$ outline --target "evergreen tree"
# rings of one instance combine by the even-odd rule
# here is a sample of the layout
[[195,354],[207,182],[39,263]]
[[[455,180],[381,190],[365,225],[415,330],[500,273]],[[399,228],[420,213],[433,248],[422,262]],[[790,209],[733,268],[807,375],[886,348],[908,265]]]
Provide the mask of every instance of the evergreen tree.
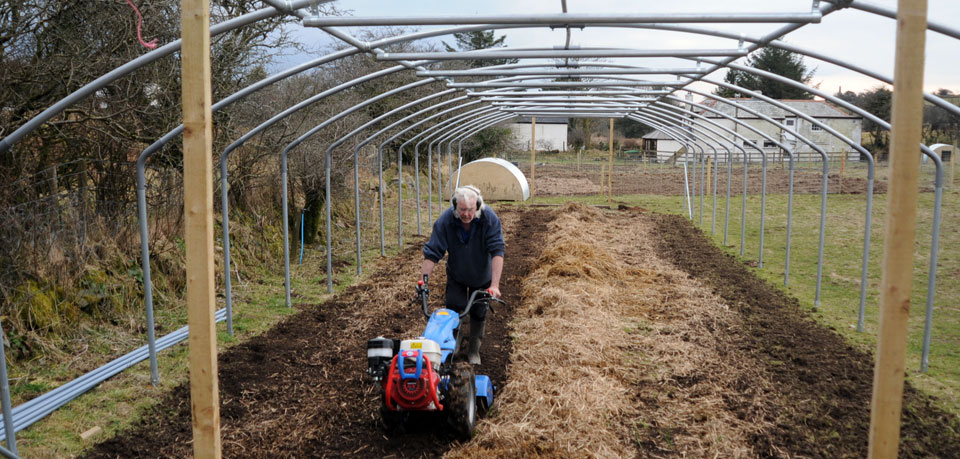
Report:
[[[444,42],[447,52],[464,51],[470,51],[493,48],[502,48],[507,46],[504,43],[506,35],[495,36],[494,30],[488,30],[484,31],[476,31],[456,33],[453,34],[456,41],[456,48]],[[481,60],[467,61],[468,68],[476,68],[486,66],[498,65],[516,63],[518,59],[500,59],[498,60]]]
[[[808,70],[801,55],[780,48],[766,47],[750,57],[746,61],[747,66],[777,74],[805,84],[810,82],[814,74],[814,70]],[[776,99],[812,99],[813,95],[801,89],[741,70],[730,69],[724,78],[726,82],[754,91],[760,91],[763,95]],[[718,88],[714,93],[724,97],[734,97],[744,95],[728,88]]]

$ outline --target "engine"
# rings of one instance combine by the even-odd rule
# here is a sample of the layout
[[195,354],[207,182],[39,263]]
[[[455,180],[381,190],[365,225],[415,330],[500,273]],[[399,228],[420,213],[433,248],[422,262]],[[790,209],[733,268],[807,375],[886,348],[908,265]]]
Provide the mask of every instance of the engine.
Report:
[[439,400],[439,389],[440,377],[437,372],[441,355],[439,346],[435,341],[421,338],[414,340],[405,340],[401,342],[399,353],[392,358],[385,377],[381,382],[384,387],[385,404],[389,410],[408,410],[431,411],[444,409]]

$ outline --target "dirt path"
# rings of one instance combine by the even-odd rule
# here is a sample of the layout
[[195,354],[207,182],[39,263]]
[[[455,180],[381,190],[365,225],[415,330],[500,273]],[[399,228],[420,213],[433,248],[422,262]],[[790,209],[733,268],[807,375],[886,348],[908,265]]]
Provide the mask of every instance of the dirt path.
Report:
[[[407,305],[413,295],[413,285],[419,273],[422,239],[397,256],[382,262],[361,284],[351,287],[327,304],[307,307],[268,332],[222,354],[219,360],[223,457],[437,457],[455,443],[450,432],[427,425],[394,439],[384,435],[377,422],[379,399],[376,387],[365,379],[366,340],[375,336],[410,337],[421,333],[426,320],[415,307]],[[192,454],[188,387],[181,386],[147,414],[137,428],[95,446],[88,457],[187,457]],[[508,305],[522,303],[520,284],[538,253],[538,239],[549,213],[544,210],[522,212],[506,208],[501,211],[508,253],[500,288]],[[506,383],[506,367],[512,347],[507,328],[512,308],[499,306],[489,318],[479,373],[489,375],[499,389]],[[431,282],[434,304],[439,305],[445,280],[444,267],[439,265]]]
[[[654,218],[659,236],[657,246],[659,254],[710,288],[733,308],[741,325],[727,329],[717,346],[737,352],[738,359],[729,359],[734,365],[756,369],[752,374],[745,372],[724,396],[724,405],[742,417],[756,417],[766,425],[752,437],[757,454],[766,457],[864,457],[867,450],[873,368],[872,356],[850,346],[836,333],[815,323],[799,306],[798,302],[752,274],[734,257],[724,254],[683,217],[659,215]],[[901,430],[900,457],[960,457],[960,421],[954,416],[937,409],[929,398],[919,393],[908,384],[905,389],[904,412]]]
[[[422,314],[407,305],[419,267],[421,240],[396,257],[381,261],[366,279],[322,306],[310,306],[264,335],[226,351],[220,359],[222,433],[224,457],[437,457],[451,450],[461,457],[569,456],[576,455],[667,457],[863,457],[866,451],[872,372],[871,357],[845,344],[837,334],[814,323],[792,298],[753,276],[740,261],[721,252],[684,218],[646,214],[638,210],[604,211],[566,208],[563,222],[555,210],[501,207],[508,253],[502,285],[509,308],[499,308],[488,327],[481,373],[489,374],[504,395],[496,412],[481,424],[476,441],[460,446],[448,431],[426,424],[400,436],[386,437],[377,424],[378,390],[364,379],[366,339],[380,334],[399,337],[416,335],[424,325]],[[557,352],[574,352],[586,342],[617,367],[602,374],[612,391],[599,393],[589,381],[552,381],[554,391],[575,387],[588,396],[621,397],[627,402],[597,416],[570,409],[576,402],[544,392],[553,412],[537,421],[536,412],[513,406],[526,397],[516,395],[525,382],[519,360],[533,360],[527,347],[524,359],[510,358],[515,346],[551,346],[562,343]],[[561,309],[552,317],[550,297],[523,297],[552,276],[588,277],[588,284],[615,277],[607,291],[583,289],[620,322],[610,322],[608,335],[594,340],[582,336],[587,327],[542,344],[507,326],[529,320],[562,322],[572,314]],[[188,390],[183,385],[155,407],[137,428],[95,446],[88,457],[182,457],[192,455]],[[960,422],[907,386],[900,457],[960,457]],[[544,272],[539,265],[566,255],[577,259],[587,239],[604,255],[580,267],[573,261]],[[610,430],[602,449],[586,441],[579,450],[572,438],[592,425],[576,425],[587,420]],[[435,270],[434,292],[442,290],[444,269]],[[527,371],[530,379],[550,379],[544,370]],[[574,305],[578,311],[591,308],[586,302]],[[565,239],[571,248],[552,244]]]

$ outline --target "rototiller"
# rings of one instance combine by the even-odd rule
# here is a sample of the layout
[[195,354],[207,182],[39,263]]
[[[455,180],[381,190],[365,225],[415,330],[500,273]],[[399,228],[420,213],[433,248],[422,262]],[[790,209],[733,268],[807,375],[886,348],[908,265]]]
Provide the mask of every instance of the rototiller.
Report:
[[382,388],[381,422],[387,431],[392,432],[403,428],[412,412],[439,412],[460,438],[469,439],[473,435],[478,409],[487,411],[494,401],[494,389],[487,375],[477,375],[460,350],[460,319],[468,314],[475,303],[493,301],[504,303],[485,291],[473,291],[462,314],[449,309],[439,309],[430,314],[428,308],[427,275],[418,283],[416,296],[410,304],[420,303],[428,321],[422,336],[415,339],[399,340],[381,337],[370,339],[367,344],[368,373]]

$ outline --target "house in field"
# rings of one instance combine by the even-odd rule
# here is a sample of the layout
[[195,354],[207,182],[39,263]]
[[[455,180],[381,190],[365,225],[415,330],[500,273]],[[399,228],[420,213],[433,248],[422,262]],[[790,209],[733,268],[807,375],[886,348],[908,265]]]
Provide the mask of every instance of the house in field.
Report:
[[[820,126],[789,111],[762,100],[754,98],[736,98],[729,101],[767,116],[782,124],[793,131],[774,125],[754,114],[735,106],[712,99],[708,99],[700,103],[751,126],[792,149],[798,161],[821,161],[821,155],[810,145],[797,137],[802,136],[827,153],[830,160],[839,160],[842,154],[849,161],[861,160],[860,154],[848,144]],[[784,104],[808,116],[848,138],[858,146],[861,142],[862,118],[824,100],[779,100]],[[760,146],[770,162],[786,159],[781,148],[773,141],[722,116],[704,109],[697,109],[700,115],[743,136],[745,140],[696,118],[694,123],[708,131],[704,126],[709,126],[720,134],[711,134],[734,142],[745,149],[750,161],[760,161],[763,157],[751,144]],[[735,161],[742,160],[740,149],[732,148]]]
[[[566,151],[568,147],[567,139],[568,119],[560,117],[535,117],[535,131],[536,151]],[[531,150],[532,124],[533,120],[529,117],[520,117],[508,126],[511,133],[511,141],[515,149],[526,151]]]
[[667,162],[681,155],[686,152],[685,145],[676,140],[675,138],[659,130],[654,130],[642,137],[642,145],[641,149],[644,159],[648,161],[663,162]]

